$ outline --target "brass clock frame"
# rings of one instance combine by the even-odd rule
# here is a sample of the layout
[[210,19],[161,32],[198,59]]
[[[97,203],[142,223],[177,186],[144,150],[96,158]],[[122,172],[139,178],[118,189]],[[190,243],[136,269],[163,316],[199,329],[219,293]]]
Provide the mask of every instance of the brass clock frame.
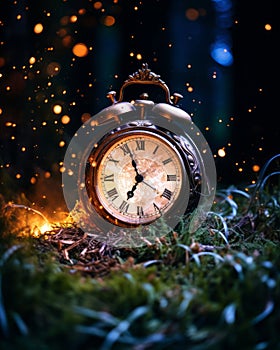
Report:
[[[179,192],[176,199],[172,204],[170,208],[164,212],[165,219],[178,217],[178,220],[184,215],[192,211],[197,206],[200,196],[200,177],[199,166],[194,156],[182,139],[170,131],[147,121],[138,120],[121,126],[112,131],[104,136],[95,146],[90,153],[85,170],[86,188],[89,199],[95,210],[103,219],[108,221],[115,225],[122,227],[137,227],[141,225],[149,225],[163,215],[155,215],[155,218],[150,220],[140,220],[125,219],[125,214],[121,220],[121,214],[115,213],[108,209],[109,204],[104,206],[104,202],[100,199],[100,190],[98,186],[100,180],[98,177],[99,171],[99,167],[103,159],[104,155],[110,147],[128,136],[142,137],[149,136],[159,140],[167,145],[176,157],[181,169],[181,184]],[[182,208],[182,203],[187,203],[186,208]]]

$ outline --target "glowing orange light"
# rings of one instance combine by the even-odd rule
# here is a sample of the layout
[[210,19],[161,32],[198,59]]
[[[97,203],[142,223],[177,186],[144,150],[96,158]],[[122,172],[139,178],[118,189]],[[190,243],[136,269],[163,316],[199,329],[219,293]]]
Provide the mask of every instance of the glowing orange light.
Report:
[[107,15],[109,16],[105,16],[103,21],[104,25],[109,27],[114,25],[115,23],[115,18],[113,16]]
[[45,171],[44,177],[47,179],[51,177],[51,173],[47,171],[46,173]]
[[221,157],[225,157],[226,153],[224,149],[222,148],[218,150],[218,155]]
[[253,169],[254,172],[258,172],[260,170],[260,166],[258,165],[253,165],[252,169]]
[[51,230],[52,228],[52,226],[48,223],[43,224],[41,227],[40,225],[40,230],[43,234],[44,233]]
[[58,105],[54,105],[53,108],[53,112],[56,114],[60,114],[62,111],[62,106],[57,104]]
[[37,181],[36,177],[31,177],[30,182],[31,184],[35,184]]
[[39,23],[35,25],[34,28],[34,33],[38,34],[42,33],[43,29],[43,25],[40,23]]
[[139,61],[140,60],[142,59],[142,55],[140,53],[136,55],[136,57]]
[[82,43],[79,43],[75,45],[72,50],[73,54],[78,57],[83,57],[87,56],[88,52],[88,49],[86,45]]
[[35,57],[30,57],[29,62],[30,64],[34,64],[36,61]]
[[78,10],[78,12],[80,15],[84,15],[86,13],[86,9],[84,8],[82,8]]
[[71,119],[70,118],[68,115],[63,115],[61,118],[61,120],[62,124],[66,124],[65,125],[69,123]]
[[188,19],[192,21],[198,20],[196,19],[199,17],[199,13],[196,9],[192,8],[191,8],[187,9],[187,10],[185,14],[187,18]]
[[42,224],[36,222],[36,220],[35,219],[33,224],[32,222],[33,229],[32,230],[32,236],[35,238],[39,238],[41,235],[46,233],[52,231],[52,226],[51,224],[47,222]]
[[269,24],[265,24],[265,30],[269,31],[272,30],[272,26]]
[[102,2],[98,1],[93,4],[94,9],[98,10],[102,8]]
[[77,16],[73,15],[70,17],[70,22],[75,23],[77,20],[78,19]]

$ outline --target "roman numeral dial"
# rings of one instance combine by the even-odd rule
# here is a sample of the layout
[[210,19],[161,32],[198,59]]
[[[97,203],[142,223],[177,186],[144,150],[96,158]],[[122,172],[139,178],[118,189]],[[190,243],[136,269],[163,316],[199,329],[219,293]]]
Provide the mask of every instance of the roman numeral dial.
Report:
[[184,181],[184,166],[180,154],[168,139],[151,131],[139,130],[119,134],[115,137],[111,137],[110,141],[106,144],[99,157],[93,175],[95,185],[94,190],[95,205],[99,214],[105,219],[120,225],[129,227],[153,223],[159,218],[171,212],[181,192]]

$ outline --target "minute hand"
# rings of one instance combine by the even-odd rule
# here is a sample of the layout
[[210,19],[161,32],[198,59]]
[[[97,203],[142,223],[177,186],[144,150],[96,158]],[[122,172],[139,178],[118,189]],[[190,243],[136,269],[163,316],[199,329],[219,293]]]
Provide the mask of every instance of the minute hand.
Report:
[[137,165],[134,159],[132,159],[132,165],[134,168],[137,175],[139,175],[137,167]]

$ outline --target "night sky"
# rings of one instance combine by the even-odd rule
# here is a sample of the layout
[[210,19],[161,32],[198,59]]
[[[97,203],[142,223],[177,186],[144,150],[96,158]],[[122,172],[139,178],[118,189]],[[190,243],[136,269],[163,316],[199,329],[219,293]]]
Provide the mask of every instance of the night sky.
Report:
[[[106,95],[112,89],[118,92],[125,79],[140,68],[143,63],[148,63],[150,69],[161,76],[168,86],[171,93],[178,92],[184,96],[180,107],[189,113],[206,138],[215,158],[219,185],[245,185],[256,181],[259,171],[268,159],[279,152],[279,125],[276,104],[276,77],[278,73],[275,9],[272,0],[260,1],[203,0],[169,1],[164,0],[122,1],[67,0],[17,1],[2,0],[0,4],[0,191],[8,200],[16,194],[25,193],[27,198],[42,207],[52,204],[57,205],[62,201],[61,184],[62,163],[67,146],[75,132],[88,118],[109,105]],[[225,55],[217,56],[216,45],[222,42],[228,49]],[[163,102],[159,93],[155,102]]]

